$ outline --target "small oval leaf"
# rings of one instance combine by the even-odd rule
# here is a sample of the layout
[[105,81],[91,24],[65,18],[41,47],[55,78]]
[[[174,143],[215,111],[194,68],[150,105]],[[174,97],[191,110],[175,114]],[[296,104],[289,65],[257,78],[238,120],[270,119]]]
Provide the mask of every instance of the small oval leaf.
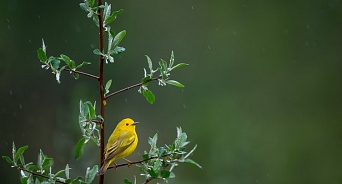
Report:
[[74,154],[76,160],[78,160],[82,155],[84,150],[86,139],[87,138],[81,138],[78,142],[75,147]]

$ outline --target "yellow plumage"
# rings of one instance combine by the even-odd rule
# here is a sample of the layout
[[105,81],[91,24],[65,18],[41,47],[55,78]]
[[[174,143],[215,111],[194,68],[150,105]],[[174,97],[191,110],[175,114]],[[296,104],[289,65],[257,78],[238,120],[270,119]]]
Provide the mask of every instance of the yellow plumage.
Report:
[[125,118],[127,119],[124,119],[120,122],[118,124],[109,138],[108,141],[105,152],[105,157],[104,162],[98,173],[99,175],[103,175],[106,171],[110,164],[114,162],[115,160],[119,158],[123,158],[129,155],[136,149],[138,142],[138,138],[137,134],[135,130],[135,125],[139,122],[135,122],[131,119],[129,118]]

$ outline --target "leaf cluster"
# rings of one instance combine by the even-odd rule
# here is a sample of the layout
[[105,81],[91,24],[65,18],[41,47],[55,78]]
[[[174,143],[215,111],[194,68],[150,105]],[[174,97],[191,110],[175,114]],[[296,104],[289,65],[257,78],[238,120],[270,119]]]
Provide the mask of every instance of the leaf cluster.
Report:
[[24,146],[17,149],[13,142],[12,149],[12,158],[6,156],[2,156],[3,159],[13,167],[17,168],[20,172],[20,182],[23,184],[32,184],[30,183],[39,184],[44,184],[63,183],[72,184],[76,183],[85,184],[90,184],[94,179],[96,175],[98,168],[96,164],[92,169],[88,168],[86,172],[85,177],[79,176],[74,179],[70,178],[70,171],[71,169],[67,163],[65,169],[60,170],[55,173],[52,172],[53,159],[45,155],[41,149],[38,155],[38,160],[36,164],[34,164],[31,162],[25,163],[24,157],[24,153],[28,146]]
[[46,50],[46,46],[43,39],[42,40],[42,48],[37,49],[37,54],[40,61],[42,63],[41,67],[44,69],[51,69],[52,73],[55,74],[56,80],[59,83],[61,83],[60,78],[61,72],[66,69],[68,69],[73,75],[75,79],[79,79],[79,74],[71,71],[75,71],[85,65],[92,64],[89,62],[83,61],[81,64],[77,65],[76,64],[74,60],[70,59],[67,55],[61,54],[60,57],[51,56],[47,59]]
[[171,178],[175,177],[173,170],[181,163],[189,163],[194,165],[200,168],[203,168],[197,163],[189,158],[197,147],[197,145],[190,150],[191,151],[186,151],[186,146],[190,143],[187,139],[187,134],[182,131],[181,127],[177,127],[177,136],[171,145],[167,145],[160,147],[157,146],[158,134],[156,133],[153,137],[148,139],[148,142],[151,147],[149,151],[145,151],[142,157],[144,161],[139,166],[141,171],[141,175],[145,176],[146,181],[150,181],[154,179],[166,181]]
[[153,69],[153,65],[152,61],[149,56],[146,55],[147,60],[148,64],[148,73],[145,68],[144,71],[144,76],[142,80],[141,79],[142,84],[139,89],[138,92],[142,94],[150,104],[153,104],[155,100],[155,97],[151,90],[147,87],[152,79],[153,79],[155,73],[159,72],[159,76],[157,77],[159,86],[166,86],[167,84],[182,88],[186,86],[177,81],[173,80],[170,79],[171,71],[188,65],[188,64],[184,63],[180,63],[174,66],[174,54],[172,50],[169,63],[162,59],[158,62],[159,66],[155,69]]
[[82,102],[82,100],[81,99],[80,103],[79,124],[83,137],[80,139],[75,147],[74,153],[77,160],[82,156],[85,145],[87,144],[89,140],[91,140],[98,146],[100,146],[100,123],[103,123],[104,120],[101,115],[96,115],[96,109],[95,111],[96,103],[95,101],[93,105],[90,101]]

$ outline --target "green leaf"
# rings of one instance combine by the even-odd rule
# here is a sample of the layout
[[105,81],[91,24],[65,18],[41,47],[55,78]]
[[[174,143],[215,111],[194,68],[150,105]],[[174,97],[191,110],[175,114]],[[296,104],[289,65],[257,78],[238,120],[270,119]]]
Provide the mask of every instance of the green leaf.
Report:
[[103,12],[104,22],[107,18],[108,20],[109,15],[110,17],[111,11],[111,4],[108,5],[107,1],[106,3],[105,1],[105,6]]
[[31,171],[34,170],[39,170],[39,168],[36,164],[35,166],[32,162],[27,164],[23,167],[26,169]]
[[149,136],[148,142],[151,147],[152,148],[156,148],[157,146],[156,145],[158,138],[158,134],[157,133],[152,137],[154,138],[150,138]]
[[159,159],[155,160],[155,161],[153,165],[153,169],[154,171],[158,171],[160,166],[161,166],[161,161],[162,160]]
[[72,72],[74,79],[79,79],[79,74],[74,72]]
[[152,169],[150,168],[147,170],[151,177],[153,178],[157,178],[158,176],[158,174]]
[[88,12],[88,9],[85,3],[80,3],[79,5],[81,9],[87,12]]
[[21,184],[27,184],[28,182],[29,177],[21,177],[20,180]]
[[93,104],[91,102],[87,101],[88,102],[84,102],[88,105],[89,111],[89,117],[90,119],[95,118],[96,114],[95,109],[95,103],[93,107]]
[[86,138],[81,138],[78,142],[75,147],[74,154],[76,160],[77,160],[82,156],[84,149],[86,141]]
[[165,60],[161,59],[161,62],[160,60],[159,64],[161,68],[162,73],[166,72],[167,70],[167,62]]
[[91,16],[93,17],[93,21],[98,28],[99,26],[99,21],[98,16]]
[[90,7],[93,7],[95,3],[95,0],[87,0]]
[[65,174],[67,179],[71,178],[70,177],[70,172],[69,172],[71,168],[70,169],[68,163],[65,168]]
[[11,157],[6,156],[2,156],[3,159],[8,163],[12,165],[15,163],[9,158]]
[[79,176],[73,180],[72,181],[71,183],[75,184],[73,183],[78,183],[83,180],[83,177]]
[[112,83],[112,82],[111,78],[110,80],[108,80],[105,86],[105,94],[104,95],[108,94],[109,93],[109,89]]
[[166,170],[162,170],[160,174],[162,178],[169,178],[170,176],[170,171]]
[[53,159],[51,158],[45,158],[43,161],[42,167],[44,168],[48,168],[53,165]]
[[64,171],[65,173],[65,170],[61,170],[59,171],[54,175],[57,176],[63,173]]
[[150,58],[148,57],[150,56],[145,55],[147,59],[149,69],[152,74],[153,69],[152,66],[152,62]]
[[144,90],[143,93],[143,95],[150,104],[153,104],[155,100],[155,97],[151,90]]
[[84,61],[82,63],[76,67],[76,69],[83,67],[84,65],[88,65],[92,63]]
[[171,68],[170,71],[172,71],[172,70],[186,66],[190,65],[185,63],[184,63],[180,63],[176,65]]
[[24,152],[28,147],[26,144],[25,146],[21,147],[16,151],[15,156],[15,161],[16,161],[22,156]]
[[125,51],[125,48],[124,47],[120,47],[118,46],[113,49],[112,50],[110,53],[112,55],[117,55]]
[[173,85],[180,88],[186,87],[185,86],[177,81],[173,80],[166,80],[165,82],[168,84]]
[[122,30],[124,31],[119,32],[114,38],[112,45],[111,49],[112,48],[114,48],[119,45],[119,44],[122,40],[126,34],[126,30]]
[[141,82],[142,82],[144,86],[147,86],[149,83],[151,79],[151,77],[149,76],[147,76],[143,78]]
[[58,69],[60,64],[60,60],[54,58],[54,59],[51,60],[51,67],[53,71],[59,70]]
[[159,150],[159,152],[158,157],[162,157],[166,152],[166,149],[164,147],[160,147]]
[[95,177],[98,171],[98,166],[96,165],[94,165],[92,169],[88,171],[87,169],[87,171],[85,179],[86,183],[91,184]]
[[[143,154],[143,156],[142,154],[143,160],[149,159],[149,154],[145,153],[147,154]],[[146,162],[148,162],[147,160]]]
[[188,163],[196,166],[202,169],[202,166],[200,165],[196,162],[191,159],[188,158],[183,161],[186,163]]
[[129,181],[129,180],[125,178],[124,181],[125,184],[133,184],[133,183]]
[[111,15],[106,18],[104,24],[107,25],[115,20],[116,20],[117,15],[123,13],[123,9],[121,9],[117,11],[114,11]]
[[174,63],[174,54],[172,50],[170,60],[169,67],[172,67]]
[[46,52],[46,47],[43,37],[42,40],[42,48],[44,52],[45,54]]
[[94,49],[93,52],[95,55],[103,55],[103,53],[98,49]]
[[70,68],[71,65],[71,59],[67,56],[63,54],[61,54],[59,59],[64,61]]
[[47,61],[47,57],[45,52],[44,52],[42,48],[39,48],[37,51],[37,53],[39,60],[45,63]]

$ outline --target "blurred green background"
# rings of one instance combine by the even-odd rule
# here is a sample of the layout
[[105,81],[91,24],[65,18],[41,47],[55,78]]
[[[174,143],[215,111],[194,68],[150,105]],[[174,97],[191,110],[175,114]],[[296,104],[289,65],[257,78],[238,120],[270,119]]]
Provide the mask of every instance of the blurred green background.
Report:
[[[143,68],[148,66],[144,55],[149,55],[156,65],[160,58],[168,60],[172,49],[175,54],[176,63],[185,62],[191,65],[174,72],[172,77],[186,85],[184,89],[173,87],[158,87],[155,82],[150,87],[156,96],[156,102],[152,106],[134,89],[109,99],[106,111],[106,138],[121,118],[130,117],[142,123],[137,128],[140,141],[137,150],[130,156],[129,160],[138,160],[143,151],[149,149],[147,139],[158,132],[160,146],[173,140],[176,135],[176,127],[181,126],[188,136],[192,146],[199,145],[192,158],[202,165],[204,169],[185,164],[175,170],[176,177],[168,183],[241,183],[342,183],[342,51],[342,2],[338,0],[293,1],[189,0],[128,0],[110,1],[113,10],[124,9],[124,14],[120,15],[112,27],[117,32],[124,29],[128,32],[121,45],[127,50],[117,58],[115,63],[106,65],[105,72],[106,80],[113,79],[112,91],[137,83],[143,77]],[[39,149],[56,160],[53,172],[63,168],[67,162],[73,168],[71,176],[84,175],[86,168],[98,163],[98,149],[93,144],[87,145],[86,154],[78,161],[74,160],[73,149],[81,135],[77,121],[79,100],[98,101],[97,82],[84,76],[75,81],[67,72],[62,73],[62,84],[57,84],[53,75],[48,71],[41,69],[35,52],[41,45],[41,38],[45,40],[48,55],[66,54],[77,62],[88,61],[94,63],[82,69],[87,72],[97,74],[98,57],[91,53],[98,45],[98,29],[79,7],[80,1],[45,1],[5,0],[0,7],[0,48],[1,104],[0,155],[11,155],[12,140],[19,146],[30,145],[25,154],[26,161],[36,162]],[[136,174],[138,184],[143,182],[136,166],[112,171],[106,175],[106,183],[122,183],[125,177],[133,181]],[[19,173],[2,160],[0,164],[2,183],[19,183]]]

